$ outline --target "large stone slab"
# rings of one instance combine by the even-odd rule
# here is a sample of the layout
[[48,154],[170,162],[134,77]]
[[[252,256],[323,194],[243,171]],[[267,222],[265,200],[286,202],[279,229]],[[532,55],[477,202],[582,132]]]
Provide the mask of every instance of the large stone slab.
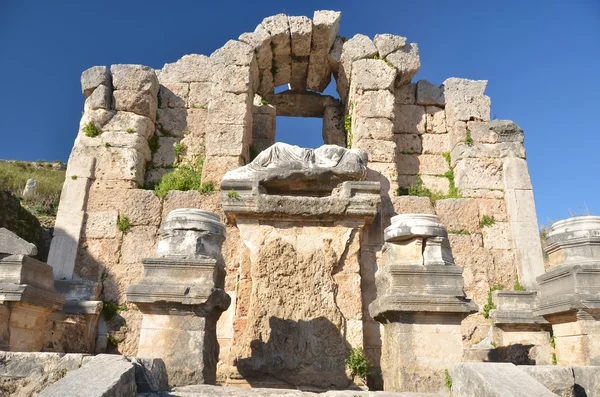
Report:
[[575,397],[596,397],[600,396],[600,366],[572,366],[575,380]]
[[529,366],[521,366],[517,367],[535,379],[552,392],[561,397],[571,397],[576,396],[575,391],[575,382],[572,368],[570,367],[543,365],[533,365]]
[[314,91],[322,92],[327,86],[331,80],[331,69],[328,59],[328,55],[336,37],[339,29],[339,23],[341,16],[341,12],[323,10],[319,11],[315,11],[313,18],[313,25],[311,47],[309,62],[308,73],[307,88]]
[[452,390],[454,396],[467,397],[478,397],[482,396],[491,397],[556,397],[556,395],[550,391],[539,382],[513,364],[507,363],[459,363],[450,372],[452,379]]
[[37,247],[33,244],[26,241],[18,236],[14,233],[4,228],[0,228],[0,253],[24,255],[33,256],[37,255]]
[[91,396],[114,397],[132,397],[136,396],[137,390],[135,379],[135,368],[132,362],[121,356],[115,355],[103,355],[96,356],[78,370],[71,373],[67,373],[67,376],[42,391],[39,395],[41,397],[58,397],[83,395],[82,392],[85,391],[85,395]]

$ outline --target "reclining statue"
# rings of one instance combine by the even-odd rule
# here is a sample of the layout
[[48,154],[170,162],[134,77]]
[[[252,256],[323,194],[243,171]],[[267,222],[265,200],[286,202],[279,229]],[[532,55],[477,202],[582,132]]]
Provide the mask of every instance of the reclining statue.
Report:
[[316,149],[305,148],[278,142],[263,151],[249,164],[226,173],[222,182],[233,181],[256,181],[264,186],[276,184],[280,182],[303,181],[307,182],[316,181],[336,183],[353,180],[363,180],[366,176],[368,157],[367,152],[361,149],[348,149],[335,145],[324,145]]

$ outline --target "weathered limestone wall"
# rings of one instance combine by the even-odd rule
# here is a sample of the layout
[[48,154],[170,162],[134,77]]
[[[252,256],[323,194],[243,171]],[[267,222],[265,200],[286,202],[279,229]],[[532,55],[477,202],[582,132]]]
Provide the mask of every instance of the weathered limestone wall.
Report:
[[[231,40],[210,56],[189,54],[157,71],[140,65],[117,65],[91,68],[82,75],[83,91],[87,98],[79,132],[70,159],[49,263],[54,267],[55,278],[81,278],[103,283],[101,300],[127,306],[107,322],[110,340],[119,344],[108,349],[135,356],[142,314],[126,301],[125,290],[142,277],[142,258],[152,256],[157,247],[159,224],[175,208],[198,208],[215,212],[225,219],[216,193],[172,191],[163,199],[147,188],[176,167],[204,158],[202,179],[218,186],[224,173],[247,163],[253,155],[274,143],[277,108],[273,87],[288,83],[299,97],[306,88],[322,92],[334,75],[341,101],[322,108],[324,142],[364,149],[369,153],[368,180],[381,182],[382,207],[374,223],[349,240],[356,249],[354,260],[344,259],[354,274],[359,266],[362,301],[362,345],[376,366],[381,354],[380,325],[369,316],[367,307],[376,297],[374,275],[381,257],[383,231],[392,215],[406,213],[437,214],[448,229],[456,264],[464,267],[465,291],[481,309],[485,304],[490,287],[500,284],[510,289],[518,278],[527,289],[535,289],[535,277],[544,272],[531,186],[527,172],[522,132],[514,123],[490,120],[490,99],[484,95],[486,82],[451,78],[439,87],[425,81],[410,83],[420,66],[417,45],[400,36],[378,35],[373,40],[361,34],[349,39],[338,36],[340,12],[317,11],[312,19],[279,15],[267,18],[252,32],[240,35],[239,41]],[[227,273],[224,288],[233,301],[219,322],[217,332],[221,348],[221,373],[229,373],[238,339],[261,334],[261,321],[248,326],[247,315],[254,298],[287,288],[258,290],[262,277],[253,282],[250,265],[258,260],[240,237],[240,229],[227,224],[227,238],[222,249]],[[463,320],[463,339],[469,344],[486,336],[490,323],[478,313]],[[440,194],[438,200],[397,194],[415,184]],[[88,137],[82,130],[90,122],[103,131],[98,137]],[[337,262],[338,249],[332,249],[331,257],[321,260],[326,268]],[[127,217],[131,223],[126,233],[117,228],[118,220]],[[320,313],[318,308],[303,306],[305,319]],[[337,295],[354,294],[358,286],[351,283]],[[320,235],[316,226],[293,236]],[[495,217],[492,225],[480,225],[483,215]],[[336,310],[327,318],[340,318]],[[344,131],[344,121],[349,121],[349,131]],[[255,226],[263,233],[268,226]],[[347,318],[355,320],[356,312]]]

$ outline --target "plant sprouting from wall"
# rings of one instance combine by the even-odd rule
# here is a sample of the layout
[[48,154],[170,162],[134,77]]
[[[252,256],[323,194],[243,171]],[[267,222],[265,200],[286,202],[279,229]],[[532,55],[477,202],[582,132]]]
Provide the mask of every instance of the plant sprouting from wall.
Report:
[[101,134],[102,130],[93,123],[92,122],[88,122],[83,128],[82,130],[88,138],[89,137],[95,137]]
[[349,353],[345,361],[347,365],[351,372],[351,377],[353,378],[358,377],[365,385],[366,383],[367,376],[371,374],[371,365],[363,350],[359,348],[352,348]]
[[131,227],[131,223],[129,218],[125,215],[119,215],[117,219],[117,227],[121,232],[126,233],[128,232]]

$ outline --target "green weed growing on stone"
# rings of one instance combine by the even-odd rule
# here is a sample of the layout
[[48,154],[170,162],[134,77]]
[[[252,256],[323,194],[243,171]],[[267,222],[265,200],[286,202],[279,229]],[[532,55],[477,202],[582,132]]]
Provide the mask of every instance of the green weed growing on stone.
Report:
[[174,147],[177,160],[179,161],[180,156],[181,156],[184,149],[184,144],[180,142],[177,142]]
[[82,130],[85,134],[86,136],[91,137],[95,137],[101,134],[102,130],[93,123],[92,122],[88,122],[84,127]]
[[103,302],[102,315],[105,321],[110,321],[114,316],[120,312],[128,310],[126,304],[122,304],[120,305],[116,302],[105,302],[107,301]]
[[365,385],[367,376],[371,374],[371,365],[363,350],[359,348],[352,348],[349,353],[345,361],[346,364],[350,370],[352,378],[358,377]]
[[111,146],[111,144],[107,142],[105,142],[105,148],[110,148]]
[[73,180],[77,180],[78,177],[76,175],[72,175],[71,178]]
[[553,334],[552,337],[550,339],[550,344],[553,349],[557,348],[556,347],[555,342],[555,337]]
[[241,196],[233,189],[227,193],[227,195],[228,197],[232,199],[237,199]]
[[174,169],[174,171],[164,175],[159,183],[155,185],[154,189],[158,197],[162,198],[166,196],[169,191],[174,190],[184,191],[195,190],[207,193],[211,187],[214,191],[214,186],[209,183],[204,184],[204,189],[201,180],[204,157],[198,157],[195,161],[189,162]]
[[266,99],[262,98],[264,99],[261,99],[261,104],[264,105],[269,105],[269,103]]
[[470,129],[468,127],[467,130],[465,141],[464,141],[466,145],[471,146],[473,146],[474,142],[472,138]]
[[207,181],[209,182],[202,183],[199,189],[197,190],[201,193],[208,193],[213,192],[215,191],[214,182],[212,181]]
[[157,135],[154,135],[148,139],[148,145],[152,153],[156,153],[160,147],[160,143],[159,138]]
[[523,286],[521,284],[517,275],[513,290],[514,289],[516,291],[523,291],[525,290]]
[[126,233],[128,232],[131,226],[131,223],[129,219],[126,215],[120,216],[122,215],[119,215],[117,221],[117,227],[121,232]]
[[129,128],[125,131],[128,133],[135,133],[136,131],[136,130],[132,128]]
[[451,376],[447,368],[444,372],[445,376],[445,386],[450,389],[452,388],[453,381]]
[[503,290],[505,288],[501,285],[497,285],[492,287],[488,293],[488,300],[487,304],[483,307],[483,313],[484,318],[489,318],[490,312],[491,310],[496,309],[496,307],[493,301],[493,297],[492,295],[493,291],[499,290]]
[[484,227],[493,225],[495,223],[495,219],[494,216],[489,216],[484,214],[481,218],[479,224],[480,228],[484,228]]
[[552,365],[556,365],[558,364],[557,360],[557,356],[556,353],[552,353]]
[[347,148],[351,150],[353,137],[352,130],[352,118],[351,111],[350,113],[344,116],[344,124],[343,129],[346,134],[347,144]]
[[116,346],[120,343],[119,342],[113,335],[109,335],[108,338],[108,343],[114,346]]

